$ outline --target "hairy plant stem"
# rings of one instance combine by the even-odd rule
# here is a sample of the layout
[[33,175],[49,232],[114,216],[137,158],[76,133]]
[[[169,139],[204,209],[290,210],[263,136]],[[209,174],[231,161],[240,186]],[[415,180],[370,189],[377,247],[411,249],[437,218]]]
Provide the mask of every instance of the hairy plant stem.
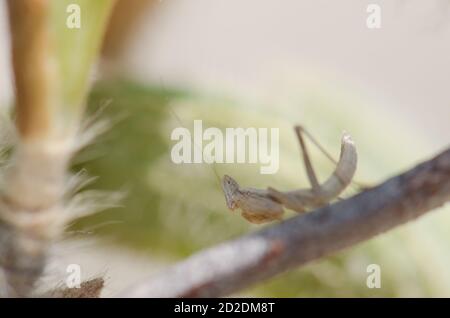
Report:
[[6,169],[0,194],[0,262],[5,281],[4,296],[13,297],[19,297],[28,296],[44,270],[49,246],[58,236],[64,227],[63,199],[66,186],[66,172],[71,152],[69,147],[59,143],[40,142],[38,143],[23,143],[18,145],[13,156],[11,166]]
[[[66,7],[71,1],[35,0],[7,0],[11,35],[12,60],[16,95],[16,118],[17,136],[8,166],[2,171],[0,193],[0,296],[15,297],[29,296],[44,270],[50,245],[57,238],[71,218],[66,196],[68,188],[68,168],[71,157],[83,142],[75,141],[76,134],[80,129],[80,125],[88,83],[89,72],[97,54],[113,0],[78,1],[86,17],[84,28],[70,30],[66,28],[65,19]],[[79,50],[73,50],[71,42],[79,46]],[[78,54],[84,57],[77,65]]]

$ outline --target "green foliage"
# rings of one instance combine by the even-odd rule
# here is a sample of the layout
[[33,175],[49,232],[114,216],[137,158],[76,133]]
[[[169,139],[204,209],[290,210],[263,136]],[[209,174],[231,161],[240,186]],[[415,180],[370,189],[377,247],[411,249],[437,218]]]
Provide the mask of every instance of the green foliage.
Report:
[[[55,42],[56,62],[59,68],[60,87],[62,104],[62,111],[69,123],[76,122],[79,118],[84,108],[84,101],[88,86],[88,83],[93,64],[96,60],[109,14],[114,1],[110,0],[59,0],[57,1],[50,1],[51,5],[51,29],[54,34]],[[79,5],[81,18],[81,28],[68,28],[66,24],[67,19],[71,13],[66,12],[68,6],[74,4]]]

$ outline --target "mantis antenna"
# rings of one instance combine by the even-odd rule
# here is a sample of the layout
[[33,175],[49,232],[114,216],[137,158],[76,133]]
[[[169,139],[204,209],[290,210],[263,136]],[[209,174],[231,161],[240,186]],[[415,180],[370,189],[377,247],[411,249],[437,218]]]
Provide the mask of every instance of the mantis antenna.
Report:
[[[170,103],[167,103],[167,107],[168,107],[170,112],[175,119],[181,127],[185,127],[185,126],[180,118],[172,107],[171,107]],[[216,167],[216,163],[214,162],[212,167],[210,167],[216,179],[216,183],[219,188],[221,188],[221,179],[217,171]],[[193,145],[199,149],[201,149],[201,147],[195,142],[194,138],[191,137],[191,141]],[[163,90],[167,92],[163,81],[160,77],[160,82],[163,89]]]

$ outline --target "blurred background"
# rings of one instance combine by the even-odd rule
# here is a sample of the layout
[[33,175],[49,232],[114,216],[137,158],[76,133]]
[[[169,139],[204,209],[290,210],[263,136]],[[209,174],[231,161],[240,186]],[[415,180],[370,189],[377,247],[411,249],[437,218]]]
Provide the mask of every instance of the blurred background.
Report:
[[[114,123],[113,127],[94,144],[79,154],[74,163],[74,171],[83,169],[98,177],[92,188],[124,192],[127,196],[120,207],[108,210],[80,221],[68,230],[68,239],[55,248],[55,263],[49,267],[49,279],[64,275],[65,264],[79,263],[87,277],[103,273],[107,278],[106,295],[111,295],[124,286],[198,250],[261,228],[247,223],[237,214],[227,210],[215,173],[232,175],[244,186],[266,187],[270,185],[284,190],[307,186],[298,146],[292,128],[296,124],[304,124],[337,158],[340,146],[340,134],[346,129],[355,139],[360,155],[356,180],[374,184],[413,166],[448,146],[450,139],[450,0],[341,1],[309,0],[167,0],[163,1],[133,0],[118,2],[105,38],[102,57],[93,73],[93,89],[88,103],[92,113],[106,104],[103,115]],[[275,297],[358,296],[370,297],[385,296],[450,296],[450,211],[448,207],[344,252],[282,275],[245,291],[239,295]],[[171,130],[182,125],[191,129],[194,119],[202,119],[205,127],[276,127],[280,129],[280,169],[276,175],[259,175],[259,165],[175,165],[170,161]],[[5,3],[0,1],[0,104],[7,108],[13,100]],[[366,287],[367,265],[376,263],[381,266],[382,286],[379,290]],[[381,5],[381,29],[370,29],[366,27],[367,7],[371,2]],[[331,173],[333,166],[317,151],[312,151],[313,161],[322,179]],[[350,189],[345,196],[355,192]]]

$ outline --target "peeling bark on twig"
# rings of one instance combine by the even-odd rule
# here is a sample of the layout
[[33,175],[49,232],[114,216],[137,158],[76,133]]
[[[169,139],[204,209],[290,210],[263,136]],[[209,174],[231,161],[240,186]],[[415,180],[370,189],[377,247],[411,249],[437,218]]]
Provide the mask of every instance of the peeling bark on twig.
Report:
[[450,148],[434,158],[402,174],[392,178],[378,186],[332,205],[321,208],[307,214],[294,217],[282,223],[209,249],[196,254],[153,278],[147,279],[122,292],[121,297],[219,297],[235,292],[285,271],[323,257],[366,240],[414,219],[450,201]]

